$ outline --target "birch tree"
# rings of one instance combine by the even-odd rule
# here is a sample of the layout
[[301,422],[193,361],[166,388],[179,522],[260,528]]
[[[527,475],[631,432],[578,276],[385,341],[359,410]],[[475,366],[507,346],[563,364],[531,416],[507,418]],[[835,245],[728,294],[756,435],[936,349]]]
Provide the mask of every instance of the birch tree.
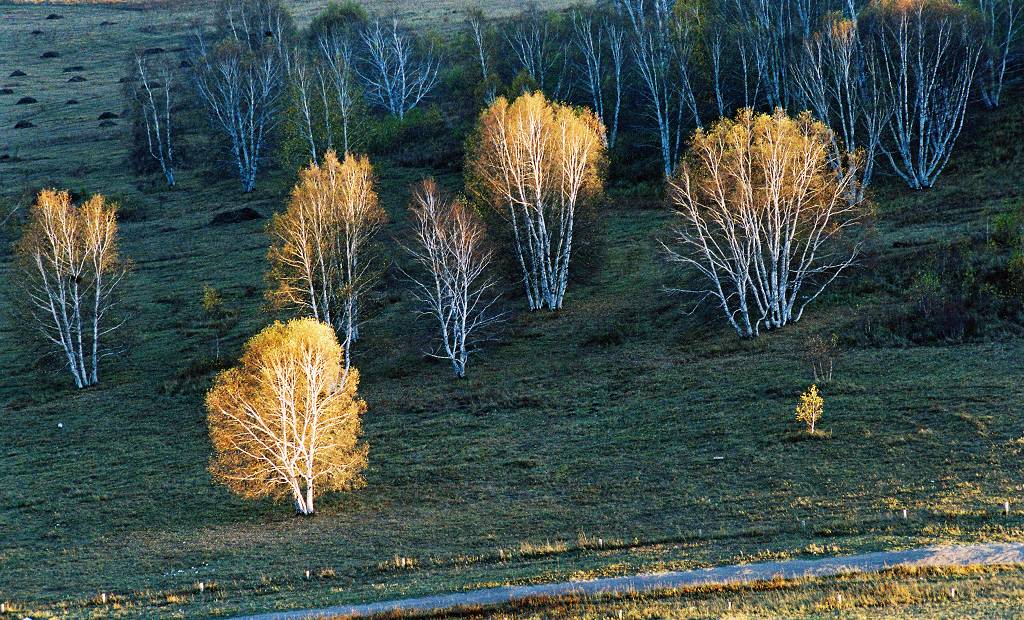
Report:
[[1012,50],[1024,25],[1024,0],[975,0],[976,7],[981,17],[984,27],[984,44],[981,67],[978,77],[979,88],[983,102],[987,108],[993,109],[999,106],[1004,82]]
[[206,398],[209,431],[214,451],[209,467],[213,477],[243,498],[290,497],[299,515],[313,515],[317,496],[325,492],[351,490],[365,484],[362,474],[367,465],[368,447],[362,440],[361,418],[368,406],[358,395],[359,371],[345,366],[341,346],[330,327],[310,319],[296,319],[285,324],[274,323],[248,341],[238,365],[219,374]]
[[836,163],[850,160],[846,153],[858,153],[856,164],[859,174],[852,198],[856,201],[861,201],[872,179],[876,160],[884,132],[893,112],[893,102],[876,60],[877,43],[863,36],[855,21],[843,18],[834,18],[824,24],[823,28],[805,41],[804,59],[795,74],[805,100],[818,118],[827,123],[831,129],[833,156]]
[[680,82],[681,77],[688,78],[689,53],[692,49],[689,26],[675,15],[672,0],[619,0],[619,6],[630,28],[632,54],[648,105],[648,112],[656,129],[666,178],[670,176],[677,162],[682,136],[682,112],[689,106],[694,115],[695,123],[700,124],[689,79]]
[[608,130],[608,146],[614,148],[617,136],[622,97],[625,48],[625,30],[618,22],[606,16],[602,19],[596,12],[577,9],[572,12],[573,34],[572,41],[582,61],[583,68],[580,72],[594,111]]
[[322,154],[333,147],[332,114],[332,105],[334,98],[331,94],[329,84],[330,79],[323,67],[308,58],[301,52],[297,51],[293,54],[290,86],[296,124],[308,151],[309,161],[319,162]]
[[482,81],[484,85],[484,103],[489,106],[496,97],[496,77],[493,72],[490,60],[490,52],[488,44],[488,28],[486,19],[481,9],[475,7],[468,10],[466,16],[466,27],[470,37],[473,42],[478,60]]
[[359,74],[366,88],[366,93],[370,100],[391,114],[401,119],[424,99],[437,84],[440,63],[434,56],[432,47],[428,47],[421,54],[416,51],[417,44],[412,35],[401,28],[397,16],[387,20],[377,18],[371,21],[362,34],[366,55]]
[[481,199],[504,215],[512,234],[512,250],[521,269],[529,309],[536,310],[545,307],[554,310],[561,308],[568,283],[576,210],[599,195],[603,186],[602,175],[606,152],[605,128],[591,111],[549,102],[541,92],[519,96],[513,103],[500,97],[481,115],[469,163],[471,183]]
[[726,116],[727,110],[725,80],[725,59],[732,57],[726,47],[729,43],[729,27],[721,14],[705,15],[702,31],[704,48],[707,54],[708,68],[710,72],[712,90],[714,95],[718,117]]
[[501,318],[490,311],[498,299],[494,292],[496,281],[487,275],[493,252],[485,246],[486,234],[483,222],[477,214],[461,200],[446,200],[441,197],[434,180],[426,180],[415,191],[411,208],[413,227],[413,242],[407,249],[421,273],[409,277],[414,285],[414,293],[423,313],[436,323],[440,344],[430,355],[449,361],[456,376],[464,377],[469,356],[479,344],[481,331]]
[[561,36],[554,14],[540,10],[536,2],[531,2],[520,16],[509,24],[505,32],[505,39],[519,68],[524,71],[535,85],[553,99],[561,100],[565,94],[568,61],[568,57],[563,50],[563,41],[567,38]]
[[745,49],[749,50],[758,79],[758,88],[769,108],[781,107],[788,108],[791,104],[790,60],[795,56],[791,51],[794,40],[800,41],[793,31],[795,14],[794,5],[802,4],[801,0],[735,0],[741,36],[744,40]]
[[269,255],[271,266],[269,278],[275,287],[269,297],[279,305],[296,309],[303,314],[330,325],[342,336],[346,363],[350,362],[350,349],[359,338],[359,308],[365,294],[377,279],[371,252],[371,242],[387,220],[387,214],[379,205],[372,168],[368,158],[347,154],[341,162],[333,151],[328,151],[320,165],[312,163],[300,173],[299,181],[293,190],[287,210],[273,217],[269,229],[273,243]]
[[864,23],[877,42],[878,71],[894,101],[893,113],[887,127],[888,140],[882,143],[882,149],[896,174],[912,189],[923,189],[932,187],[946,164],[963,126],[976,67],[982,46],[977,26],[967,11],[947,0],[875,0],[865,11]]
[[780,109],[770,116],[743,109],[732,119],[722,119],[707,130],[696,131],[690,149],[669,189],[678,218],[671,240],[664,245],[670,260],[693,270],[697,284],[679,290],[696,296],[698,303],[711,298],[740,337],[749,338],[799,320],[807,306],[854,261],[859,248],[859,241],[845,242],[864,215],[863,204],[847,200],[858,172],[853,165],[833,166],[831,130],[805,113],[792,119]]
[[222,0],[215,8],[215,22],[217,26],[212,39],[199,28],[194,31],[189,51],[197,94],[206,107],[212,122],[228,139],[230,151],[245,193],[255,190],[257,175],[267,141],[277,124],[282,90],[291,67],[288,37],[290,20],[280,3],[274,0]]
[[267,53],[274,55],[279,59],[285,75],[290,73],[290,54],[296,34],[296,28],[289,12],[281,0],[215,0],[212,21],[215,31],[216,41],[227,40],[235,41],[252,55]]
[[[806,45],[823,22],[834,22],[840,15],[850,20],[856,20],[862,0],[731,0],[731,9],[734,14],[732,18],[736,25],[744,70],[748,69],[748,60],[757,77],[757,93],[769,108],[781,107],[792,110],[803,109],[805,92],[798,86],[798,71]],[[759,101],[755,98],[745,100],[748,107],[758,105]]]
[[341,123],[343,153],[350,153],[353,141],[351,135],[360,92],[355,78],[353,44],[351,40],[344,32],[334,30],[320,34],[316,42],[331,86],[335,104]]
[[75,206],[68,192],[49,189],[41,191],[29,214],[28,225],[16,248],[22,275],[23,299],[38,330],[65,362],[77,388],[95,385],[99,382],[100,359],[109,353],[106,342],[110,334],[122,326],[124,321],[111,316],[116,300],[115,295],[129,267],[118,253],[117,205],[106,201],[102,195],[96,195]]
[[167,62],[158,62],[154,68],[146,56],[137,53],[134,57],[133,64],[136,80],[129,87],[138,105],[143,128],[145,132],[147,148],[150,157],[158,163],[168,185],[173,187],[176,181],[175,176],[174,125],[172,121],[172,111],[174,107],[173,93],[175,88],[175,72]]

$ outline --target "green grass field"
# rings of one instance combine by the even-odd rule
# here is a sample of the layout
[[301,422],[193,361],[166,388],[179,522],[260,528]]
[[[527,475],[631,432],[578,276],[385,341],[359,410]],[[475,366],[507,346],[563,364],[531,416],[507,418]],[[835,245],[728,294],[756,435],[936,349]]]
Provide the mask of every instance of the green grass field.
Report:
[[[446,367],[421,355],[429,332],[414,313],[407,287],[392,268],[356,356],[369,409],[363,424],[371,450],[366,489],[325,497],[315,518],[297,519],[287,505],[239,500],[210,481],[203,395],[210,378],[211,337],[199,318],[201,285],[215,285],[241,316],[226,345],[232,357],[247,337],[274,318],[264,303],[265,220],[214,227],[209,220],[220,211],[250,205],[265,216],[282,208],[288,178],[266,178],[255,195],[242,195],[234,178],[213,180],[185,171],[173,192],[127,172],[123,124],[100,129],[98,114],[122,111],[118,82],[126,46],[173,48],[180,23],[172,13],[62,5],[63,20],[44,20],[50,6],[0,5],[0,83],[15,92],[0,99],[0,193],[13,199],[45,184],[117,195],[130,203],[122,223],[123,251],[136,265],[127,290],[135,338],[130,352],[107,363],[101,387],[75,392],[66,376],[24,354],[28,327],[0,318],[0,598],[21,617],[202,616],[372,600],[505,583],[522,583],[770,558],[839,553],[947,541],[1024,540],[1024,341],[1011,326],[959,344],[845,346],[832,384],[824,387],[826,439],[801,441],[792,408],[812,378],[802,345],[811,334],[862,332],[873,309],[900,295],[919,269],[915,252],[961,238],[984,239],[994,216],[1020,207],[1024,104],[1015,90],[1002,112],[973,111],[954,160],[934,191],[911,195],[890,179],[879,182],[877,219],[864,261],[796,325],[753,342],[741,342],[712,314],[687,315],[687,301],[664,290],[679,281],[656,250],[672,216],[656,197],[617,195],[601,213],[605,238],[601,268],[570,287],[564,312],[526,314],[513,285],[505,303],[514,313],[497,342],[472,361],[468,380],[452,381]],[[756,614],[822,612],[833,587],[811,584],[801,591],[730,592],[696,604],[686,597],[629,609],[630,617],[718,615],[728,600]],[[384,164],[379,167],[383,202],[394,220],[383,237],[395,262],[411,184],[436,171]],[[10,234],[0,250],[0,291],[7,306]],[[907,615],[935,617],[930,594],[908,601]],[[999,573],[1004,595],[1020,591],[1021,574]],[[919,588],[939,592],[959,576],[937,575]],[[990,609],[964,604],[942,607],[949,617]],[[440,179],[454,188],[462,181],[450,174]],[[25,118],[37,127],[13,130]],[[38,104],[12,105],[26,95]],[[88,81],[67,83],[76,72]]]

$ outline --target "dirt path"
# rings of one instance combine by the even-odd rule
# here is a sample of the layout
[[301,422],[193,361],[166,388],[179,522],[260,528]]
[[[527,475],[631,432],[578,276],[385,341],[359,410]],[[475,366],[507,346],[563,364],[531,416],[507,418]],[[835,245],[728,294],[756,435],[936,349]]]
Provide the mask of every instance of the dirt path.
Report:
[[325,608],[273,613],[244,617],[239,620],[297,620],[340,616],[363,618],[389,612],[426,612],[448,610],[469,606],[489,607],[531,598],[585,594],[592,595],[637,592],[705,585],[740,584],[782,578],[824,577],[853,572],[877,572],[894,567],[955,567],[973,565],[999,565],[1024,564],[1024,543],[992,543],[974,545],[930,547],[901,551],[876,552],[856,555],[806,560],[793,560],[725,566],[667,573],[638,575],[542,585],[512,586],[356,605],[343,605]]

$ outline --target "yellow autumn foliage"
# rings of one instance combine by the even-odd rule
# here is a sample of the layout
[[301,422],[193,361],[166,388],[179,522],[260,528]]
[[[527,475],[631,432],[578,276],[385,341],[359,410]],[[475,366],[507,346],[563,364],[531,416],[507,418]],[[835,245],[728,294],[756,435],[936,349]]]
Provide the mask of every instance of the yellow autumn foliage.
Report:
[[340,161],[333,150],[328,150],[321,164],[312,163],[301,171],[299,180],[294,188],[286,211],[273,217],[269,229],[273,242],[269,255],[271,269],[268,278],[274,287],[268,296],[277,305],[296,310],[331,325],[337,331],[351,338],[359,294],[373,276],[367,251],[371,239],[387,221],[387,213],[379,204],[374,173],[368,157],[348,154]]
[[512,102],[500,96],[480,115],[475,136],[470,140],[467,156],[467,187],[479,202],[495,210],[505,221],[511,234],[513,252],[522,271],[529,307],[534,310],[546,306],[551,309],[560,309],[568,282],[570,259],[576,227],[576,211],[591,203],[603,190],[603,175],[606,164],[606,128],[590,109],[573,107],[550,101],[540,92],[523,94]]
[[209,430],[214,450],[209,469],[215,478],[236,493],[247,498],[291,496],[299,513],[314,513],[314,498],[323,492],[349,490],[364,485],[362,473],[367,464],[368,445],[361,441],[361,417],[368,407],[357,395],[359,372],[353,368],[345,369],[343,351],[331,327],[312,319],[296,319],[283,324],[278,321],[249,340],[238,365],[219,374],[206,399]]
[[806,424],[808,433],[814,434],[816,425],[823,415],[824,400],[819,393],[816,385],[812,385],[809,389],[800,396],[800,400],[796,410],[796,419]]
[[117,215],[118,205],[97,194],[77,206],[67,190],[43,189],[29,212],[28,224],[16,247],[25,295],[21,298],[48,341],[55,345],[73,377],[78,388],[93,385],[99,382],[98,365],[104,353],[101,338],[120,326],[105,316],[114,302],[113,292],[131,266],[119,256]]

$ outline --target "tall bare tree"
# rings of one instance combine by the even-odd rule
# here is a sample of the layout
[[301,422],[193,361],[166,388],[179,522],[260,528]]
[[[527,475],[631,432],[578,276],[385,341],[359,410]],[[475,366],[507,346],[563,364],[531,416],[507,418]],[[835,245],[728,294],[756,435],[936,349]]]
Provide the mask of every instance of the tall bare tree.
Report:
[[490,105],[496,97],[496,86],[489,59],[490,55],[488,44],[488,25],[482,10],[476,6],[466,11],[466,27],[476,49],[481,76],[484,87],[484,103]]
[[946,164],[962,128],[975,72],[982,46],[980,33],[976,23],[966,10],[948,0],[875,0],[865,11],[864,22],[877,43],[878,72],[894,100],[893,113],[888,124],[888,141],[882,143],[882,148],[894,171],[914,190],[932,187]]
[[292,55],[290,84],[297,120],[298,128],[309,150],[309,161],[319,162],[321,154],[333,148],[331,118],[333,97],[329,96],[328,78],[327,73],[318,63],[310,59],[302,52],[297,50]]
[[831,127],[834,157],[837,165],[841,162],[852,162],[847,153],[858,153],[856,164],[859,174],[852,198],[857,201],[861,200],[872,179],[876,158],[884,131],[893,113],[893,101],[875,58],[878,44],[869,37],[864,37],[855,21],[837,17],[826,22],[821,30],[805,41],[805,55],[803,61],[794,73],[805,98],[815,115]]
[[618,21],[590,10],[576,9],[571,14],[573,25],[573,43],[582,60],[583,68],[580,72],[594,111],[608,129],[609,147],[614,147],[617,135],[623,88],[623,77],[625,38],[625,31]]
[[436,322],[440,344],[432,356],[449,361],[456,376],[464,377],[469,356],[478,346],[481,331],[502,318],[490,311],[498,298],[493,292],[497,282],[487,275],[493,252],[485,246],[486,234],[483,222],[477,214],[460,199],[448,200],[441,197],[435,182],[429,178],[415,190],[411,210],[413,224],[413,242],[407,249],[422,273],[409,276],[414,284],[414,293],[424,313]]
[[674,10],[675,3],[671,0],[618,0],[618,6],[625,17],[631,32],[631,46],[635,63],[649,107],[648,111],[656,128],[666,178],[670,176],[677,162],[682,140],[684,111],[690,110],[695,124],[699,126],[700,122],[689,73],[694,34],[686,20]]
[[704,16],[701,30],[704,48],[707,54],[708,69],[710,70],[711,86],[715,99],[717,114],[720,117],[727,115],[727,104],[724,74],[725,74],[725,61],[729,56],[726,47],[729,43],[728,26],[721,13]]
[[734,119],[722,119],[706,131],[696,131],[690,149],[670,187],[671,199],[679,218],[670,244],[663,244],[671,260],[695,270],[699,284],[682,291],[696,295],[699,301],[714,299],[731,326],[745,339],[799,320],[805,308],[855,259],[860,243],[844,244],[841,238],[863,219],[863,204],[848,200],[857,172],[853,166],[834,166],[830,130],[807,113],[791,119],[780,108],[773,115],[757,114],[745,108]]
[[197,93],[205,105],[213,122],[228,138],[231,153],[244,190],[249,192],[255,189],[257,176],[264,149],[272,131],[277,124],[282,89],[291,67],[288,40],[290,19],[278,0],[221,0],[214,8],[215,31],[212,38],[198,28],[194,31],[189,52],[192,62]]
[[173,96],[176,74],[168,62],[157,62],[155,68],[147,56],[137,53],[134,57],[133,66],[136,80],[129,83],[131,91],[138,105],[150,157],[158,163],[168,185],[174,187],[176,180],[175,176],[174,125],[171,114],[174,108]]
[[111,333],[123,325],[123,321],[112,321],[109,315],[115,304],[115,294],[129,266],[119,257],[116,206],[97,194],[80,205],[74,205],[68,192],[48,189],[41,192],[30,212],[28,225],[17,246],[24,287],[24,300],[40,332],[62,355],[78,389],[99,383],[99,361],[107,352],[102,343]]
[[985,44],[982,55],[981,71],[979,73],[979,87],[984,104],[991,109],[999,106],[1004,82],[1013,47],[1024,27],[1024,0],[975,0],[985,28]]
[[530,2],[520,16],[508,25],[504,35],[518,65],[539,89],[555,100],[560,100],[564,97],[567,84],[568,55],[564,53],[561,43],[560,29],[556,27],[554,14],[540,9],[536,2]]
[[325,67],[325,71],[333,88],[332,92],[341,122],[343,153],[349,153],[352,147],[350,134],[354,122],[355,112],[360,93],[355,77],[353,43],[346,33],[336,30],[320,34],[317,43]]
[[471,183],[481,199],[504,215],[511,229],[514,253],[521,269],[529,308],[535,310],[546,307],[553,310],[561,308],[568,283],[576,210],[598,195],[603,189],[602,171],[605,158],[605,130],[593,112],[549,102],[542,93],[524,94],[511,103],[500,96],[481,116],[469,163]]
[[294,308],[332,326],[342,336],[347,364],[352,344],[359,339],[359,308],[365,294],[375,281],[377,276],[370,252],[371,241],[387,221],[387,213],[379,206],[372,168],[367,158],[349,154],[340,162],[333,151],[327,151],[320,166],[314,163],[302,171],[285,213],[273,216],[269,230],[273,240],[269,256],[271,264],[269,278],[276,288],[269,295],[276,303]]
[[739,19],[738,24],[746,49],[750,51],[758,79],[758,90],[764,97],[768,107],[788,107],[791,103],[790,74],[793,41],[799,41],[792,31],[795,5],[801,0],[735,0]]
[[424,99],[437,84],[440,63],[434,56],[432,47],[428,47],[418,54],[417,43],[413,36],[400,27],[397,16],[386,20],[379,18],[372,20],[363,32],[362,37],[367,53],[359,73],[367,89],[367,96],[378,105],[393,115],[401,119]]
[[214,0],[212,25],[216,31],[216,41],[231,40],[243,47],[252,55],[267,53],[273,54],[279,58],[285,74],[290,73],[290,53],[296,33],[296,29],[291,16],[282,0]]

